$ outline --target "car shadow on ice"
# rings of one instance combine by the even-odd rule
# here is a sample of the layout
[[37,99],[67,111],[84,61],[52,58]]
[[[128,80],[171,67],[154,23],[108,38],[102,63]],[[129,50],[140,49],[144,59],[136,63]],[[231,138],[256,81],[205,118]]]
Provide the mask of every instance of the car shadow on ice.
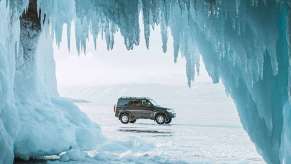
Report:
[[153,130],[147,129],[136,129],[128,128],[130,129],[122,128],[120,129],[118,129],[118,131],[125,132],[140,133],[148,133],[163,134],[172,134],[172,132],[170,131]]
[[136,123],[134,124],[139,125],[152,126],[161,127],[165,127],[174,125],[176,124],[168,124],[158,125],[155,123]]
[[169,136],[173,136],[173,129],[171,128],[172,124],[158,125],[154,123],[136,123],[134,124],[130,124],[127,126],[121,126],[116,130],[120,132],[135,133],[153,134],[158,134],[153,136],[154,137],[164,136],[163,137]]

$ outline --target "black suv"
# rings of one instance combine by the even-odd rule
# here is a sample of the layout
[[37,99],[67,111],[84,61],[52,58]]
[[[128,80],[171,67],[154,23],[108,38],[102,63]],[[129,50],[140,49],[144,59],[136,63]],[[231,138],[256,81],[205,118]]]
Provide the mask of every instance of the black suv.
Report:
[[121,122],[121,123],[126,124],[130,122],[130,123],[134,123],[138,119],[150,119],[154,120],[159,124],[165,124],[163,123],[169,124],[175,116],[176,115],[172,109],[162,107],[158,105],[157,104],[153,99],[140,97],[122,97],[120,98],[119,98],[117,103],[114,107],[115,117],[118,117]]

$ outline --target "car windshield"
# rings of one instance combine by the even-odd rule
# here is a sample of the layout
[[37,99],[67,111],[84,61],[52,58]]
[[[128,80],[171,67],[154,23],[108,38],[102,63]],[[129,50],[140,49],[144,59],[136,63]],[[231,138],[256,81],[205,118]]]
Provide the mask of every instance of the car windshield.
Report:
[[153,99],[149,99],[151,103],[155,106],[159,106],[159,104],[154,100]]

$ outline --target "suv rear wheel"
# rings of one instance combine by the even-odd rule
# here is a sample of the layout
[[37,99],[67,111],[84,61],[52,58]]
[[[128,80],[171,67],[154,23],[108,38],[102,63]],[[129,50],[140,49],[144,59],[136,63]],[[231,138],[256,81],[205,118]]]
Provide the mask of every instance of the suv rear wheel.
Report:
[[130,123],[135,123],[136,122],[136,118],[135,120],[130,121]]
[[166,118],[164,114],[157,114],[155,118],[155,121],[159,124],[164,124],[166,120]]
[[120,115],[119,118],[121,122],[121,123],[125,124],[129,123],[129,115],[126,113],[124,113]]

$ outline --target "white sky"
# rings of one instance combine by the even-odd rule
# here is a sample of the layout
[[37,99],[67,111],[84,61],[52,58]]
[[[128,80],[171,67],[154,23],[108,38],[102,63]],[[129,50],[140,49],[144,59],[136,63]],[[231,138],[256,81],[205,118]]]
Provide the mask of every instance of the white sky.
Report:
[[[72,35],[71,46],[71,52],[68,51],[67,46],[66,31],[63,32],[63,41],[59,48],[54,44],[54,51],[56,63],[56,74],[59,87],[86,86],[111,85],[118,84],[128,84],[151,83],[172,85],[187,86],[185,71],[185,59],[180,57],[176,65],[173,61],[173,48],[171,35],[169,35],[168,50],[165,55],[162,51],[162,44],[159,27],[154,30],[151,32],[150,45],[150,50],[146,49],[143,33],[142,31],[140,35],[140,46],[135,48],[134,50],[128,51],[123,44],[123,39],[119,33],[115,37],[114,49],[111,51],[107,51],[105,41],[99,38],[97,42],[97,50],[94,49],[92,38],[89,39],[87,49],[87,53],[78,55],[76,48],[74,35]],[[202,68],[199,76],[195,81],[194,86],[196,82],[211,82],[204,68]]]

